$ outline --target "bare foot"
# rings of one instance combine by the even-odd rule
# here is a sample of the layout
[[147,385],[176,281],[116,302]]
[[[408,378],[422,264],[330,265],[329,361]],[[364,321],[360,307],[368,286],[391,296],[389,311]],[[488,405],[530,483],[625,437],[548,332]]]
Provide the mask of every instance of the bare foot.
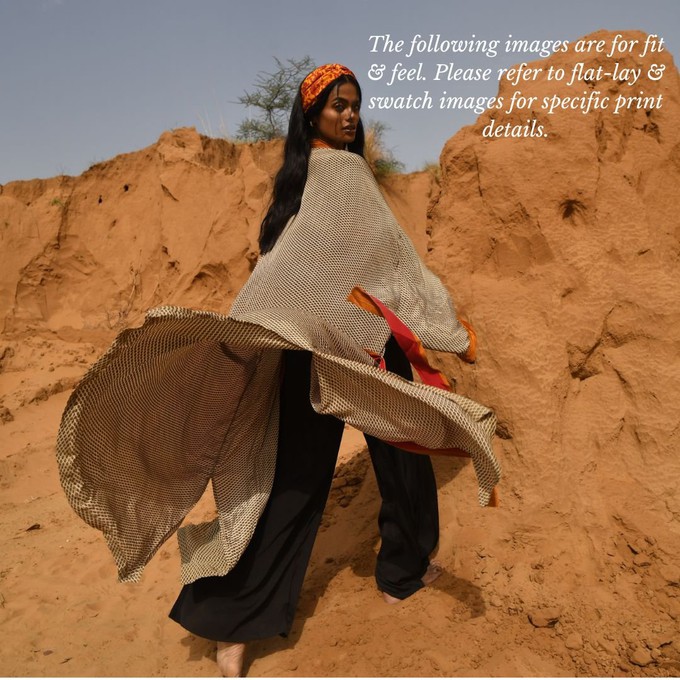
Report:
[[245,643],[239,643],[219,642],[218,640],[216,659],[218,667],[223,677],[241,677],[245,647]]
[[437,563],[430,562],[427,569],[425,573],[421,579],[424,585],[426,586],[430,584],[438,578],[443,572],[443,567]]
[[392,596],[382,591],[382,595],[383,599],[386,603],[391,605],[401,603],[399,602],[403,601],[398,598]]
[[[443,573],[443,569],[440,564],[430,562],[425,573],[421,579],[424,585],[427,586],[436,580]],[[383,600],[388,604],[397,604],[403,600],[401,600],[382,591]]]

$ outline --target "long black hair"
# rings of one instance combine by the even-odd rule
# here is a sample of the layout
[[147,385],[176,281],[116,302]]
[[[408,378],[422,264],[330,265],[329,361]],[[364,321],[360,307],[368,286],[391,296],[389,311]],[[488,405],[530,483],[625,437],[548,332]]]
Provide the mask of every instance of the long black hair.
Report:
[[[351,83],[356,87],[360,102],[362,96],[359,84],[353,76],[343,74],[328,85],[320,94],[315,102],[305,114],[299,89],[291,110],[288,132],[284,148],[284,161],[275,178],[271,204],[261,224],[259,244],[261,254],[268,252],[273,247],[289,219],[299,211],[302,196],[307,177],[309,159],[314,131],[311,122],[318,116],[325,105],[332,90],[345,82]],[[358,122],[354,140],[347,145],[347,150],[363,156],[364,146],[364,129],[360,118]]]

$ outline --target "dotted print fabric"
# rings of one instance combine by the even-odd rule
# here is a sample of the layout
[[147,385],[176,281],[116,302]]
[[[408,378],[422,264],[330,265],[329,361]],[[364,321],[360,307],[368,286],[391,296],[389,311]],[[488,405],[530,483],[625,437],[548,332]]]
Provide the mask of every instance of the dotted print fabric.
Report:
[[[316,411],[333,415],[373,436],[390,441],[412,441],[431,450],[461,448],[470,454],[479,483],[479,503],[486,506],[501,473],[490,444],[497,424],[493,411],[460,395],[410,381],[375,367],[365,348],[380,352],[390,334],[385,321],[348,303],[345,298],[356,284],[387,303],[431,349],[464,353],[470,341],[456,318],[454,306],[444,286],[423,264],[389,210],[365,161],[353,153],[315,148],[310,159],[309,174],[299,213],[291,220],[273,250],[262,257],[228,315],[167,306],[150,310],[142,327],[123,331],[89,371],[69,399],[58,434],[57,453],[61,482],[71,505],[84,521],[103,532],[123,581],[134,581],[165,540],[178,530],[184,584],[206,576],[225,574],[235,565],[250,539],[270,492],[275,469],[281,353],[286,348],[313,352],[310,400]],[[212,522],[178,527],[211,482],[219,517]]]

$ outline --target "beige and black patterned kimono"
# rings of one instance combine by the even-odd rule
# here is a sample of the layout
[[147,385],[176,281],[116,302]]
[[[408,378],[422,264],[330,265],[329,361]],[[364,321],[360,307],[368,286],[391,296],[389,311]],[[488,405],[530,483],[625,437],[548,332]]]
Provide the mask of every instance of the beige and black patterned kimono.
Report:
[[347,302],[347,296],[356,285],[386,303],[420,338],[427,348],[463,354],[469,345],[468,335],[457,319],[452,301],[439,279],[425,267],[388,208],[364,159],[353,153],[328,149],[313,149],[300,211],[288,224],[273,250],[262,257],[227,315],[164,306],[150,311],[142,327],[124,331],[91,369],[71,396],[61,422],[57,450],[61,481],[72,506],[85,521],[103,532],[123,580],[136,580],[151,557],[179,525],[212,480],[218,516],[214,521],[179,529],[183,582],[229,573],[246,548],[270,493],[276,462],[281,350],[305,350],[311,353],[311,381],[309,397],[315,412],[332,415],[381,440],[414,442],[431,450],[461,448],[471,456],[479,483],[479,502],[486,506],[501,471],[490,446],[496,422],[491,410],[457,394],[410,381],[376,367],[367,350],[381,353],[391,333],[385,321]]

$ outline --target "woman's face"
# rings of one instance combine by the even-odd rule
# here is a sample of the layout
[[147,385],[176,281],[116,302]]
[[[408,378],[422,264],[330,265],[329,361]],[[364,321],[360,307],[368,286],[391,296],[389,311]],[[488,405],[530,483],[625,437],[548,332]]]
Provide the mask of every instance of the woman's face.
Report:
[[337,149],[344,149],[346,144],[353,142],[355,138],[360,117],[359,112],[361,102],[356,86],[352,83],[344,82],[332,89],[324,106],[317,118],[313,121],[317,137]]

